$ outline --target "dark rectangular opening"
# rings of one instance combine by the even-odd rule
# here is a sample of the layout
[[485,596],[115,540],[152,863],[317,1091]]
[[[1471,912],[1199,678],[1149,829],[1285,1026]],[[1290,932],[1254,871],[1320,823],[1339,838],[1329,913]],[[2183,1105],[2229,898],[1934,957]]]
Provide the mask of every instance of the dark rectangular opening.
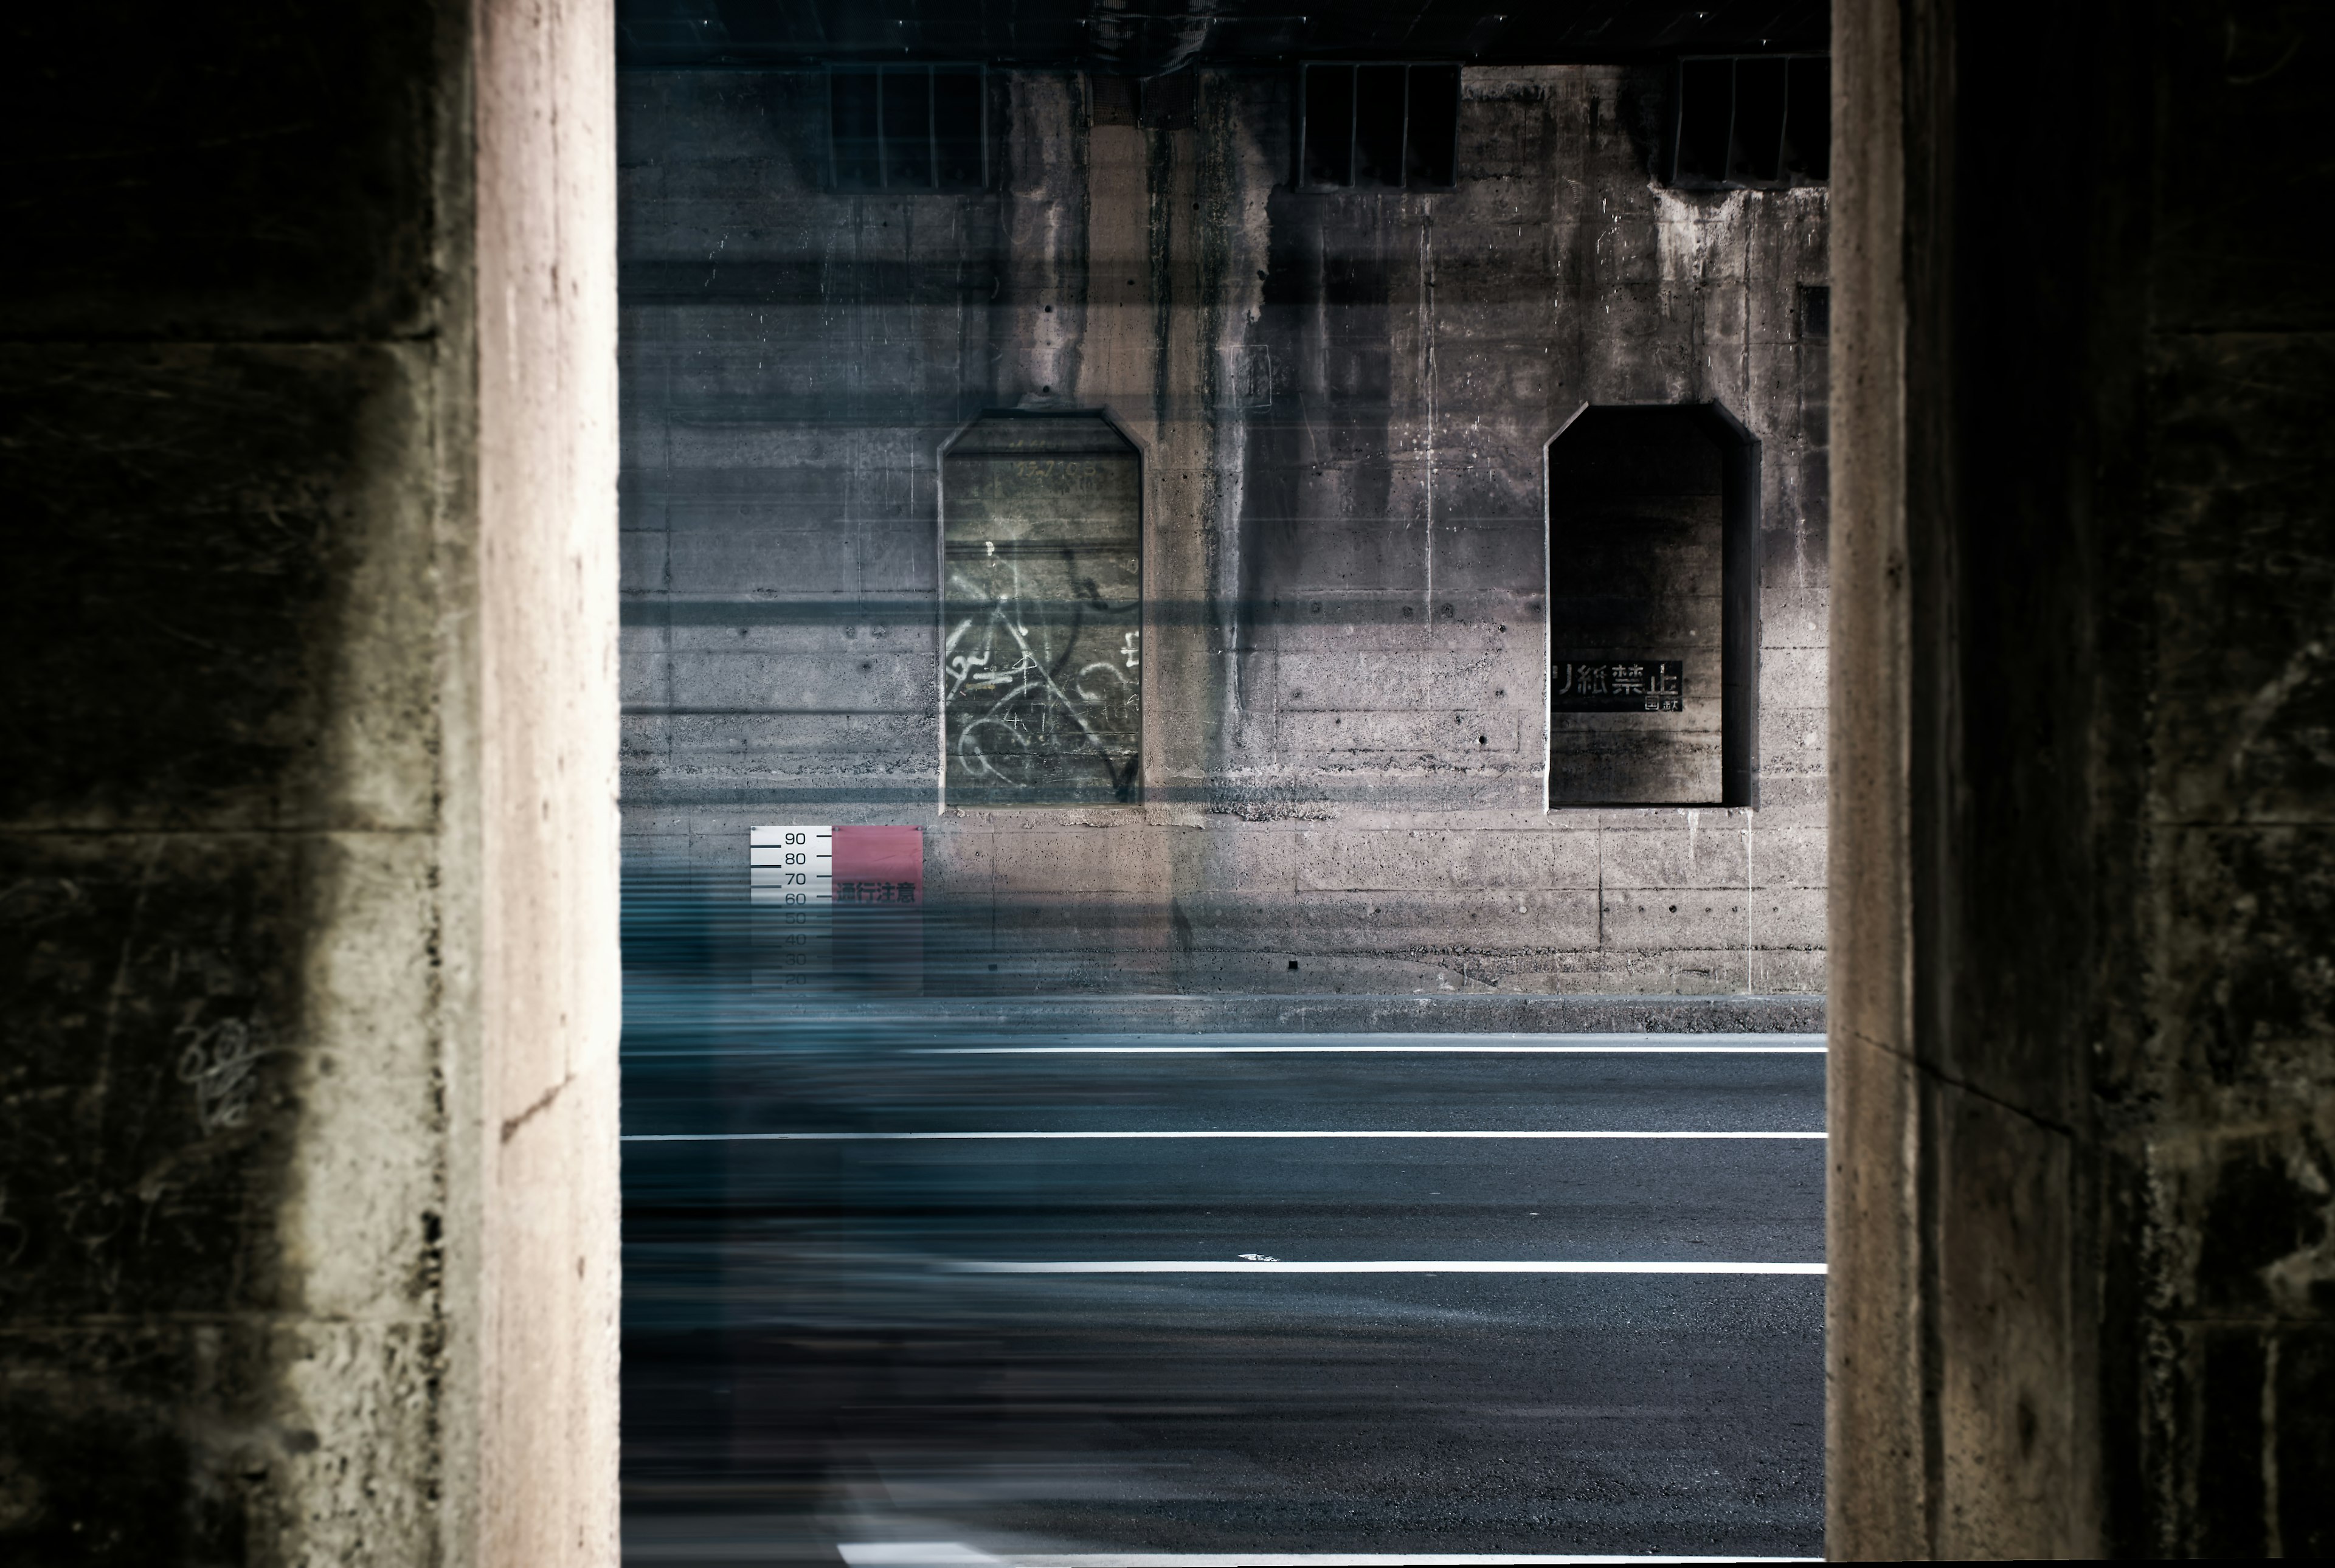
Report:
[[884,148],[885,181],[887,189],[910,190],[931,189],[933,181],[931,95],[932,84],[928,71],[887,71],[883,76],[881,128]]
[[1731,59],[1682,60],[1678,72],[1678,97],[1672,184],[1716,183],[1725,179],[1731,133],[1734,104],[1733,84],[1735,63]]
[[1778,55],[1681,57],[1672,78],[1669,183],[1684,188],[1762,188],[1825,180],[1829,171],[1829,59],[1822,55]]
[[982,189],[986,183],[983,107],[983,75],[978,70],[938,68],[932,74],[933,138],[936,167],[936,185],[941,190],[963,191]]
[[1352,66],[1317,65],[1304,69],[1303,180],[1307,185],[1341,187],[1352,184],[1354,97],[1354,70]]
[[1731,182],[1749,184],[1771,183],[1781,178],[1788,63],[1782,58],[1740,59],[1735,64],[1733,109],[1727,174]]
[[984,75],[979,65],[912,65],[837,67],[828,72],[831,187],[839,191],[888,191],[897,193],[978,190],[986,187],[988,169]]
[[1720,404],[1706,404],[1707,427],[1714,432],[1722,452],[1722,508],[1725,529],[1722,575],[1723,613],[1723,668],[1722,805],[1736,808],[1759,806],[1759,703],[1762,642],[1760,584],[1761,443]]
[[1825,341],[1829,337],[1829,286],[1821,285],[1802,285],[1797,287],[1797,336],[1804,340]]
[[1303,66],[1298,184],[1305,189],[1448,189],[1455,182],[1460,67],[1446,63],[1320,64]]
[[1413,65],[1410,71],[1406,183],[1414,188],[1448,188],[1456,182],[1456,146],[1459,97],[1459,67],[1447,64]]
[[1804,56],[1793,58],[1788,64],[1788,111],[1786,115],[1783,160],[1785,174],[1818,181],[1828,179],[1830,140],[1830,69],[1827,56]]
[[879,74],[875,72],[838,72],[829,74],[832,177],[838,189],[879,189],[882,184],[879,126]]
[[1400,65],[1365,65],[1357,69],[1356,77],[1353,186],[1358,188],[1400,189],[1404,179],[1405,68]]
[[1550,724],[1549,805],[1756,805],[1756,703],[1758,682],[1758,442],[1718,405],[1590,407],[1576,417],[1548,448]]
[[1139,453],[1108,421],[1090,415],[1032,415],[1000,411],[983,418],[957,438],[942,460],[942,569],[945,635],[939,667],[946,798],[953,806],[1090,805],[1141,801],[1141,482]]

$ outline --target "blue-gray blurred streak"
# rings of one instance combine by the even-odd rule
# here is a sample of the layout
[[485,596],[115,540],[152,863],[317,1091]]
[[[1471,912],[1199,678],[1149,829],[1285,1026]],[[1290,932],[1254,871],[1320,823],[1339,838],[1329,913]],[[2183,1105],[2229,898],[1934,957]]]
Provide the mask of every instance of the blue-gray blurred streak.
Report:
[[[1821,1279],[1813,1276],[968,1273],[967,1262],[1594,1259],[1801,1263],[1822,1259],[1823,1144],[1810,1140],[826,1140],[627,1143],[625,1153],[625,1496],[627,1540],[637,1560],[834,1561],[838,1540],[954,1540],[993,1550],[1806,1552],[1821,1548]],[[1801,1050],[1717,1054],[965,1052],[967,1047],[1109,1045],[1111,1004],[1100,996],[1075,1007],[992,979],[984,937],[935,912],[838,910],[825,965],[789,971],[771,963],[768,918],[736,870],[630,865],[625,886],[626,1134],[977,1130],[1807,1130],[1822,1128],[1823,1056]]]

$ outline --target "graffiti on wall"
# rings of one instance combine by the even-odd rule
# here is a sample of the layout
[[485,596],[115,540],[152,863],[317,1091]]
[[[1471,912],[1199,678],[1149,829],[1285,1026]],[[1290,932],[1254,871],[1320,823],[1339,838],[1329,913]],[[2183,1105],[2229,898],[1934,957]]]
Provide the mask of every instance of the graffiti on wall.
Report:
[[1140,485],[1138,454],[1106,421],[1093,416],[997,416],[977,422],[944,460],[944,621],[941,664],[946,798],[952,804],[1079,804],[1138,800],[1141,710]]

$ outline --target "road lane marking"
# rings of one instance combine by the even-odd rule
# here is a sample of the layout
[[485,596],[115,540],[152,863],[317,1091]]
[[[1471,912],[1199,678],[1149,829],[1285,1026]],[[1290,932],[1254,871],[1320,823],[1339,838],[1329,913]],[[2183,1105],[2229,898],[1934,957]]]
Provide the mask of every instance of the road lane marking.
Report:
[[1273,1262],[1148,1260],[1090,1261],[1006,1261],[954,1260],[940,1265],[952,1272],[998,1274],[1223,1273],[1336,1274],[1455,1273],[1528,1274],[1803,1275],[1823,1275],[1827,1269],[1824,1263],[1462,1260],[1313,1262],[1277,1260]]
[[[995,1560],[1008,1568],[1431,1568],[1503,1564],[1671,1564],[1749,1563],[1821,1563],[1822,1557],[1733,1555],[1713,1556],[1655,1554],[1403,1553],[1101,1553],[1017,1554]],[[907,1560],[845,1557],[854,1568],[887,1562],[904,1564]]]
[[1033,1055],[1270,1053],[1309,1054],[1826,1054],[1824,1043],[1645,1044],[1627,1042],[1628,1036],[1593,1043],[1538,1044],[1499,1042],[1453,1044],[1370,1044],[1223,1043],[1199,1044],[1020,1045],[908,1048],[906,1055]]
[[[1752,1563],[1818,1563],[1826,1560],[1817,1556],[1706,1556],[1658,1554],[1406,1553],[1101,1553],[1017,1554],[998,1560],[1009,1568],[1439,1568],[1439,1564],[1475,1568],[1478,1565],[1659,1564]],[[877,1564],[878,1559],[846,1557],[854,1568]]]
[[1305,1130],[1137,1130],[830,1131],[647,1134],[622,1135],[621,1142],[915,1141],[1303,1139],[1666,1140],[1825,1140],[1824,1131],[1560,1130],[1409,1130],[1392,1129]]
[[[1305,1553],[1246,1552],[1238,1553],[1107,1552],[993,1553],[956,1542],[838,1543],[837,1553],[850,1568],[941,1568],[945,1565],[993,1565],[997,1568],[1436,1568],[1442,1564],[1494,1565],[1779,1563],[1823,1562],[1815,1556],[1632,1554]],[[628,1544],[625,1556],[663,1561],[661,1551],[644,1554]],[[705,1560],[727,1560],[716,1553]]]

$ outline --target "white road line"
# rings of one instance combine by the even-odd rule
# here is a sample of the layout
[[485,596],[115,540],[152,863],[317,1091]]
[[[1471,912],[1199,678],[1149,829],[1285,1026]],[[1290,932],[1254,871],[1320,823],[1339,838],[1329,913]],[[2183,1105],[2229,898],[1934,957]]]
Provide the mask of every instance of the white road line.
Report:
[[995,1274],[1228,1273],[1356,1274],[1433,1273],[1740,1275],[1823,1275],[1827,1268],[1824,1263],[1708,1263],[1684,1262],[1463,1260],[1290,1262],[1139,1260],[1046,1262],[953,1261],[943,1266],[954,1272]]
[[1824,1140],[1825,1131],[1557,1130],[1413,1130],[1397,1129],[1308,1130],[1163,1130],[826,1131],[623,1135],[620,1141],[631,1143],[796,1141],[912,1141],[1318,1139],[1645,1140]]
[[[1434,1568],[1438,1565],[1545,1564],[1635,1564],[1824,1562],[1823,1557],[1487,1553],[1252,1553],[1235,1554],[1117,1553],[1018,1554],[997,1560],[1012,1568]],[[845,1557],[856,1568],[879,1559]],[[906,1559],[886,1560],[905,1566]]]
[[[1476,1565],[1778,1563],[1823,1562],[1822,1557],[1478,1553],[1251,1553],[1235,1554],[1120,1553],[1018,1554],[998,1560],[1011,1568],[1433,1568],[1442,1564]],[[854,1568],[877,1563],[877,1559],[846,1557]]]
[[1822,1562],[1822,1557],[1730,1555],[1490,1553],[990,1553],[956,1542],[838,1543],[837,1553],[850,1568],[941,1568],[941,1564],[995,1565],[999,1568],[1434,1568],[1440,1564],[1478,1565],[1774,1563]]
[[1033,1045],[909,1048],[907,1055],[1121,1055],[1271,1053],[1281,1054],[1778,1054],[1826,1055],[1822,1037],[1785,1037],[1798,1040],[1815,1039],[1819,1043],[1627,1044],[1628,1036],[1608,1041],[1553,1044],[1494,1042],[1454,1044],[1351,1044],[1332,1045],[1283,1043]]

